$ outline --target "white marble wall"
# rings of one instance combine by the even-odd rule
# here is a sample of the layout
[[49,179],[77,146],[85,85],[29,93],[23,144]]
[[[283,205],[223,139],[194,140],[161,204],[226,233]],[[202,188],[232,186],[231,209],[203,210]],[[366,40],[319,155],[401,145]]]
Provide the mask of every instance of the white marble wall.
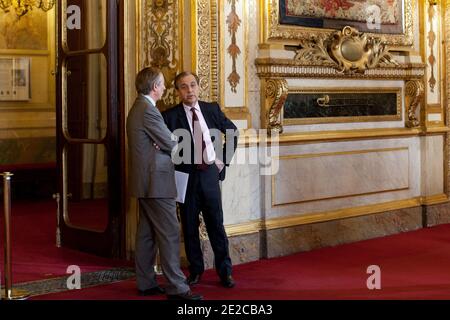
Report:
[[227,168],[226,174],[226,178],[222,184],[222,197],[224,216],[224,222],[226,225],[243,223],[244,222],[259,220],[262,212],[261,207],[261,203],[263,194],[261,191],[261,177],[259,173],[259,165],[255,164],[255,161],[248,161],[249,152],[255,152],[255,147],[251,148],[239,147],[233,160],[233,164]]
[[422,174],[422,195],[427,197],[435,195],[439,195],[444,193],[444,162],[443,160],[444,140],[443,136],[427,136],[421,138]]
[[409,188],[409,152],[408,147],[394,149],[379,149],[361,150],[349,152],[301,154],[294,156],[280,158],[279,172],[273,177],[271,185],[272,193],[272,205],[277,206],[310,201],[330,199],[334,198],[401,190]]
[[260,128],[260,80],[256,73],[256,66],[254,62],[258,55],[258,48],[260,27],[258,23],[254,23],[259,19],[259,7],[258,0],[248,0],[248,19],[249,23],[248,28],[248,47],[247,45],[248,55],[248,94],[247,107],[251,115],[251,123],[250,127],[255,128]]
[[[222,184],[224,219],[226,225],[235,224],[266,219],[309,214],[383,203],[393,201],[411,199],[422,195],[422,170],[421,141],[419,137],[303,144],[280,146],[279,157],[331,153],[344,153],[345,155],[332,155],[325,161],[326,157],[305,158],[310,162],[304,162],[305,157],[286,165],[283,161],[279,162],[279,172],[274,176],[261,175],[262,166],[255,163],[255,159],[248,159],[250,149],[246,147],[239,147],[233,163],[227,170],[227,178]],[[430,193],[440,193],[443,187],[442,173],[438,169],[438,164],[442,164],[442,143],[436,139],[429,143],[429,150],[435,154],[427,174]],[[353,169],[355,173],[351,174],[347,171]],[[346,161],[346,169],[341,168]],[[301,177],[306,174],[307,178]]]
[[[398,165],[392,162],[400,161],[403,165],[407,166],[409,183],[408,188],[403,190],[382,192],[370,194],[326,199],[317,201],[304,202],[281,206],[273,206],[272,202],[272,178],[265,178],[266,191],[265,194],[265,208],[266,218],[271,218],[296,215],[304,215],[310,213],[315,213],[374,204],[398,200],[409,199],[420,196],[421,190],[420,186],[421,178],[421,173],[419,169],[421,167],[420,146],[420,139],[415,137],[413,138],[357,141],[325,143],[310,144],[285,147],[280,147],[280,156],[304,154],[311,154],[329,152],[351,152],[361,150],[371,150],[393,148],[406,148],[408,151],[407,157],[408,161],[405,162],[405,153],[399,153],[394,155],[389,162],[383,167],[380,161],[376,170],[390,171]],[[318,194],[321,188],[328,183],[327,180],[320,180],[311,181],[310,190],[316,190]],[[400,186],[399,182],[393,181],[398,179],[400,175],[394,175],[392,180],[386,180],[386,184],[380,187],[389,189],[389,186]],[[303,182],[293,180],[290,184],[299,184]],[[336,190],[335,195],[339,196],[342,190]],[[353,181],[347,180],[346,183],[352,186]],[[404,173],[399,174],[403,177]]]
[[[442,136],[426,137],[388,138],[381,139],[283,145],[279,149],[280,156],[332,153],[348,153],[346,154],[295,160],[281,161],[279,175],[271,176],[261,175],[261,166],[254,162],[236,160],[227,170],[227,178],[222,184],[224,219],[226,225],[236,224],[265,219],[309,214],[383,203],[393,201],[442,194],[444,187],[443,153],[444,148]],[[402,100],[402,120],[284,126],[284,133],[345,130],[405,128],[404,81],[386,80],[315,79],[287,79],[289,88],[400,88]],[[257,0],[247,0],[248,30],[246,35],[248,62],[247,71],[248,91],[247,107],[251,114],[253,128],[260,128],[260,82],[253,62],[257,57],[292,58],[293,52],[274,47],[269,50],[258,48],[260,27],[258,23],[260,4]],[[421,62],[418,54],[395,56],[401,62]],[[419,33],[415,31],[412,52],[419,52]],[[250,152],[249,147],[239,147],[237,152],[246,155]],[[419,19],[414,18],[414,29],[419,31]],[[415,17],[418,17],[418,1],[415,1]],[[237,122],[240,128],[244,128],[244,121]],[[393,149],[387,152],[379,150]]]

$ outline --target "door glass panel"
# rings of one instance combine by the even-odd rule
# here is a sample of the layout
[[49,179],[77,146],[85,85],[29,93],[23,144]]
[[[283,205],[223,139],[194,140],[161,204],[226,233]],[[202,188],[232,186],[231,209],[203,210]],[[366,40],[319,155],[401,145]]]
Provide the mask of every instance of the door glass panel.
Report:
[[107,126],[107,63],[104,54],[93,54],[68,57],[66,62],[67,100],[67,105],[65,110],[67,131],[70,138],[85,139],[92,139],[97,140],[102,139],[106,136]]
[[64,180],[65,189],[67,214],[65,215],[68,224],[78,228],[98,231],[100,232],[106,229],[108,221],[108,176],[107,155],[105,146],[101,144],[71,144],[66,146],[64,154]]
[[[75,51],[91,49],[100,49],[104,46],[106,37],[106,0],[67,0],[67,8],[69,8],[66,23],[67,27],[67,46],[70,51]],[[80,25],[77,25],[77,17],[79,20]],[[79,10],[79,18],[77,15],[77,10]]]

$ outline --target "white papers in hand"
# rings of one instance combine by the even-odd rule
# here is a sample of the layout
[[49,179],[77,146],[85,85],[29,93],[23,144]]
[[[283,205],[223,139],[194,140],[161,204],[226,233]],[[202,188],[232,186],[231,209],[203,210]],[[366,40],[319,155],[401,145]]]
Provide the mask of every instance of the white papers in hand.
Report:
[[177,196],[176,201],[180,203],[184,203],[187,187],[189,176],[189,174],[179,171],[175,171],[175,179],[177,192]]

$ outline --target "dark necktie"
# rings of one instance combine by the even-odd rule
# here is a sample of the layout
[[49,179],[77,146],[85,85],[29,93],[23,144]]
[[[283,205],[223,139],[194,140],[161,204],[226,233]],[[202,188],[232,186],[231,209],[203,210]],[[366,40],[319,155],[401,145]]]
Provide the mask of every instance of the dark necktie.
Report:
[[[207,165],[204,159],[204,153],[206,148],[206,144],[203,138],[203,134],[201,130],[200,122],[196,113],[196,111],[194,107],[193,107],[189,110],[191,110],[193,114],[192,120],[193,135],[195,143],[194,144],[194,163],[197,164],[197,169],[202,170],[206,170],[207,166]],[[199,148],[200,144],[201,146],[201,151]]]

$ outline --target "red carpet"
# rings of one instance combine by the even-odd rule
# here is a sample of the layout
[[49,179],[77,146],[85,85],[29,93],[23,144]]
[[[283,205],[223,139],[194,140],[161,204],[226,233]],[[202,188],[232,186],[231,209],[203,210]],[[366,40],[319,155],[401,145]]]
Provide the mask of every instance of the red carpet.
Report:
[[[440,226],[383,238],[296,254],[291,256],[261,261],[235,266],[233,273],[238,285],[232,290],[219,287],[215,273],[211,270],[205,273],[201,283],[193,288],[195,292],[202,294],[208,300],[261,300],[363,299],[450,299],[450,229],[450,225]],[[137,299],[133,280],[115,284],[86,289],[78,292],[67,292],[55,295],[36,297],[40,299]],[[381,290],[369,290],[365,285],[369,276],[366,272],[367,267],[375,264],[381,267]],[[165,299],[161,296],[156,299]]]
[[[67,275],[66,272],[68,266],[73,265],[78,265],[82,272],[88,272],[102,270],[117,266],[132,265],[128,262],[107,259],[64,248],[56,248],[56,203],[52,201],[44,201],[46,202],[18,203],[13,203],[11,210],[12,212],[12,245],[13,279],[14,283],[58,277]],[[4,222],[3,203],[0,212],[0,243],[1,252],[0,257],[1,269],[3,272],[4,257],[3,253],[4,233]]]
[[[254,262],[234,267],[234,275],[237,285],[232,289],[221,288],[214,270],[207,270],[200,284],[193,287],[193,291],[202,294],[208,300],[265,300],[360,299],[450,299],[450,225],[439,226],[382,238],[301,253],[290,256]],[[48,203],[34,204],[35,212],[24,212],[15,209],[14,218],[15,237],[14,256],[14,282],[40,279],[51,276],[64,275],[67,266],[71,264],[79,265],[84,272],[104,269],[120,265],[121,262],[104,259],[73,251],[54,248],[54,208]],[[119,299],[123,300],[142,299],[136,295],[134,279],[113,284],[35,297],[34,300],[61,300],[66,299],[99,300]],[[381,269],[381,290],[368,290],[365,284],[369,276],[366,268],[371,265],[378,265]],[[165,296],[142,298],[152,300],[165,299]],[[33,218],[37,218],[41,226],[37,228]],[[164,284],[162,276],[159,281]]]

